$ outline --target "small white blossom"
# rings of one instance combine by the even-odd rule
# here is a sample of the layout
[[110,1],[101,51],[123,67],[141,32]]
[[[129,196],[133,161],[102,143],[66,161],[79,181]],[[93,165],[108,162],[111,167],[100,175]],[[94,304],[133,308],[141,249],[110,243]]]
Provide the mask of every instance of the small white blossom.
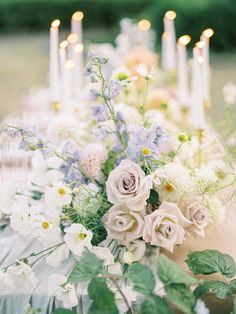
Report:
[[17,262],[14,266],[10,266],[7,270],[7,274],[14,283],[14,290],[21,291],[33,291],[36,286],[37,286],[38,282],[38,280],[31,268],[30,266],[25,263],[21,261],[17,261]]
[[10,217],[10,225],[12,229],[16,231],[21,235],[26,235],[30,234],[31,230],[31,224],[30,209],[27,198],[23,196],[22,196],[15,200],[11,208],[12,212],[11,216]]
[[155,78],[155,71],[153,65],[150,70],[149,72],[147,65],[143,63],[142,63],[136,67],[136,70],[138,74],[142,76],[145,80],[150,80],[150,79],[154,80]]
[[72,199],[71,192],[70,188],[65,185],[64,184],[59,182],[59,183],[54,184],[52,187],[47,187],[45,190],[45,203],[47,208],[55,208],[62,209],[62,208],[70,203]]
[[78,304],[78,300],[76,294],[75,287],[71,283],[67,283],[67,281],[66,277],[58,274],[53,274],[49,277],[48,282],[48,293],[51,297],[51,295],[55,296],[58,300],[63,302],[63,306],[66,308],[70,308],[75,306]]
[[205,301],[203,301],[200,299],[197,300],[197,301],[194,309],[196,314],[210,314],[210,312],[208,308],[206,306],[204,302]]
[[92,232],[88,230],[82,225],[78,223],[77,224],[73,224],[69,227],[65,229],[65,233],[64,240],[69,249],[76,255],[80,256],[85,248],[90,248],[92,247],[91,243],[92,237],[93,236]]
[[2,271],[0,271],[0,290],[8,291],[12,289],[13,285],[13,283],[9,275],[9,274],[6,273]]
[[130,265],[131,264],[135,261],[140,261],[144,255],[145,253],[146,245],[144,241],[140,240],[136,240],[127,245],[127,250],[123,255],[123,261],[128,264]]

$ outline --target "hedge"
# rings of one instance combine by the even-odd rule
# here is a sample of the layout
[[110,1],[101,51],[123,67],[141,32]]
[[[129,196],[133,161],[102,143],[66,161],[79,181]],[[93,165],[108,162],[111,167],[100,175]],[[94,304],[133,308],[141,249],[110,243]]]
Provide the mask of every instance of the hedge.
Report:
[[85,28],[91,28],[95,29],[99,27],[107,29],[117,26],[122,17],[141,18],[149,18],[160,37],[163,30],[163,25],[162,21],[165,11],[171,9],[177,11],[176,28],[178,36],[187,33],[191,35],[194,41],[198,40],[201,32],[204,28],[212,27],[215,31],[215,35],[212,41],[212,46],[217,50],[230,50],[236,48],[236,0],[0,0],[0,32],[9,31],[35,31],[42,30],[47,31],[50,23],[53,19],[59,17],[64,27],[69,27],[70,19],[73,12],[77,10],[82,10],[85,14],[84,24]]

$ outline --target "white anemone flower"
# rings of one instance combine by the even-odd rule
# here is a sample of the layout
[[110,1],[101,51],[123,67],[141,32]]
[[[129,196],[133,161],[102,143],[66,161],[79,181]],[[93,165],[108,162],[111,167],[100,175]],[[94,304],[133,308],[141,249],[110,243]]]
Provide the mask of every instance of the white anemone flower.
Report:
[[151,176],[160,196],[161,200],[164,201],[176,203],[187,193],[191,193],[194,189],[194,183],[189,173],[188,169],[181,165],[176,163],[169,163],[162,167],[157,169]]
[[66,308],[70,308],[75,306],[78,304],[78,300],[76,294],[75,287],[72,283],[67,283],[67,279],[66,277],[59,274],[53,274],[49,277],[48,282],[48,293],[51,297],[51,295],[55,296],[58,300],[62,302],[64,307]]
[[47,208],[55,208],[62,209],[62,208],[70,203],[72,199],[71,192],[70,188],[65,185],[65,184],[58,182],[51,187],[47,187],[45,190],[45,203]]
[[51,218],[46,216],[48,215],[37,214],[39,215],[31,215],[31,229],[32,235],[40,239],[49,238],[54,237],[54,235],[60,233],[59,220],[57,219],[49,219]]
[[142,64],[139,64],[136,68],[137,73],[141,76],[146,80],[151,80],[149,79],[154,80],[155,78],[155,71],[153,65],[150,70],[149,72],[147,65],[144,63],[140,63]]
[[32,292],[37,285],[38,284],[38,280],[31,268],[30,266],[25,263],[21,261],[17,261],[15,265],[11,266],[7,269],[7,273],[14,284],[14,290],[28,292]]
[[15,180],[10,180],[3,183],[1,183],[0,190],[0,211],[4,213],[5,214],[10,214],[10,212],[11,206],[14,200],[15,195],[17,190],[17,184]]
[[85,248],[92,248],[91,242],[92,238],[93,235],[91,231],[87,230],[82,224],[76,223],[78,224],[73,224],[69,227],[65,229],[65,233],[64,240],[69,249],[76,255],[79,256],[81,255]]
[[21,196],[17,201],[16,199],[12,207],[12,212],[10,218],[10,225],[12,229],[16,231],[21,235],[27,235],[31,233],[31,223],[30,210],[31,210],[29,206],[27,197]]

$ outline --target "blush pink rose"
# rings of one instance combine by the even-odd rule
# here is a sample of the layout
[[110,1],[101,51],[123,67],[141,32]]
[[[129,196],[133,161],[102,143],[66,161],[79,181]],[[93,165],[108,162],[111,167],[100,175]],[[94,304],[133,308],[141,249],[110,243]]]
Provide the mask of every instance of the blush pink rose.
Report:
[[178,244],[182,244],[184,240],[185,232],[184,228],[190,226],[191,222],[186,219],[178,207],[173,203],[163,202],[159,208],[152,213],[144,217],[145,221],[145,226],[143,232],[143,239],[150,244],[155,246],[162,247],[171,252],[173,252],[174,245]]
[[110,172],[108,179],[106,183],[107,196],[109,201],[113,204],[118,204],[123,205],[133,211],[142,211],[145,207],[147,203],[146,201],[149,197],[152,184],[151,179],[145,176],[145,174],[138,164],[135,163],[130,160],[123,160],[120,165]]
[[107,231],[107,238],[115,240],[121,244],[126,245],[135,240],[141,237],[143,232],[144,222],[141,212],[140,213],[128,210],[122,205],[113,205],[103,218],[103,222],[105,227]]

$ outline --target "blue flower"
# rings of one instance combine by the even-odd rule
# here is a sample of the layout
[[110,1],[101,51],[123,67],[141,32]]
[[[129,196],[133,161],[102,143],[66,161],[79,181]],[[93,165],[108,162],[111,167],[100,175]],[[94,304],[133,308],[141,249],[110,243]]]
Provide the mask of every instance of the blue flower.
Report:
[[90,89],[89,92],[89,100],[95,100],[99,95],[99,93],[94,89]]
[[104,94],[107,98],[108,99],[112,99],[118,96],[120,93],[122,89],[122,83],[118,80],[110,80],[110,82],[108,83],[104,92]]
[[97,121],[99,122],[103,122],[107,120],[108,118],[108,113],[106,108],[105,105],[101,106],[95,105],[96,106],[92,106],[92,114]]

